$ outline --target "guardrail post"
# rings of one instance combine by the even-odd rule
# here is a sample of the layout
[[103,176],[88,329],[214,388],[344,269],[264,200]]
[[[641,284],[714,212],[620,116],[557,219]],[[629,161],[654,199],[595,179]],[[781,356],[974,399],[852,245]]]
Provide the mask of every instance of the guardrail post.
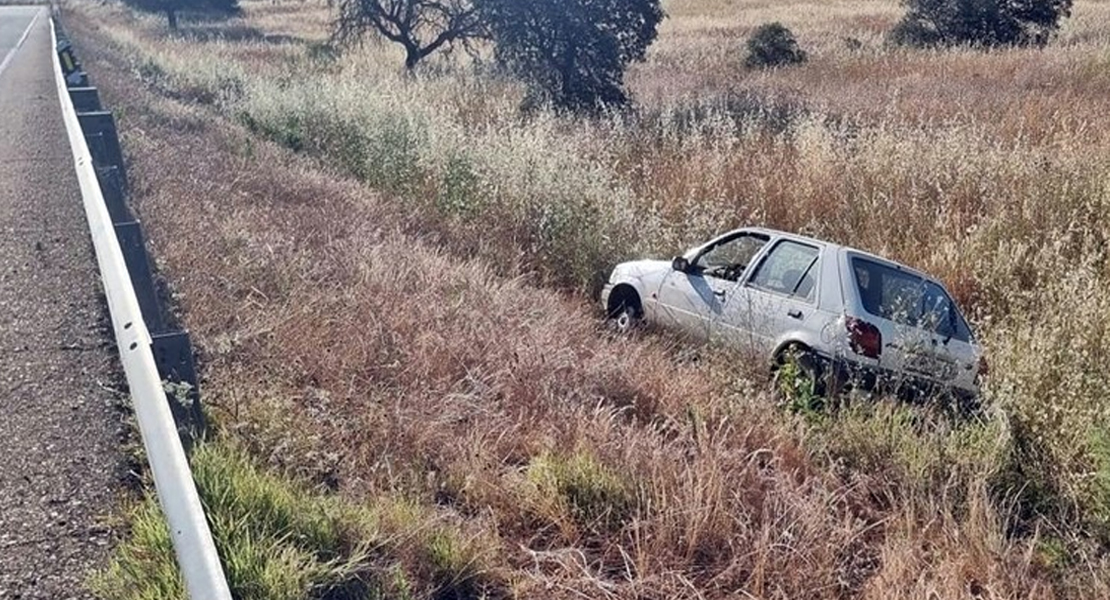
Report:
[[55,50],[58,57],[63,77],[67,85],[70,86],[71,82],[75,81],[80,77],[81,67],[80,63],[73,52],[72,45],[68,38],[60,37],[55,42]]
[[102,111],[102,107],[99,96],[98,91],[96,87],[73,87],[68,90],[76,111],[79,113],[85,113]]
[[108,155],[107,146],[102,132],[96,132],[94,133],[87,133],[84,135],[95,168],[102,168],[114,165]]
[[67,78],[67,87],[87,87],[91,84],[88,75],[85,71],[79,71],[68,77]]
[[142,232],[138,220],[113,225],[131,282],[135,292],[143,319],[148,329],[152,334],[165,331],[164,325]]
[[[112,113],[108,111],[95,111],[93,112],[79,113],[77,117],[86,138],[101,134],[103,142],[102,162],[96,166],[104,167],[111,166],[117,166],[120,170],[121,181],[126,181],[126,175],[121,148],[116,127]],[[90,145],[90,150],[94,149]]]
[[113,224],[125,223],[134,220],[126,203],[123,183],[122,183],[118,166],[96,167],[97,179],[101,189]]
[[199,388],[190,338],[187,332],[178,331],[152,335],[152,350],[162,380],[171,384],[166,393],[183,443],[188,451],[192,443],[203,438],[206,428],[206,424],[200,400]]

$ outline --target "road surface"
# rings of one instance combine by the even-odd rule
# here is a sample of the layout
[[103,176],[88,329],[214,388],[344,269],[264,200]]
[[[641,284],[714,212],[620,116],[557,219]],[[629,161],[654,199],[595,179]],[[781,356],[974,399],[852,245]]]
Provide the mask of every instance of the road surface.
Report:
[[113,536],[108,518],[119,504],[125,467],[120,444],[125,430],[118,405],[123,401],[113,389],[118,378],[91,244],[53,80],[48,13],[42,8],[0,7],[0,599],[91,598],[85,587],[89,570],[104,565]]

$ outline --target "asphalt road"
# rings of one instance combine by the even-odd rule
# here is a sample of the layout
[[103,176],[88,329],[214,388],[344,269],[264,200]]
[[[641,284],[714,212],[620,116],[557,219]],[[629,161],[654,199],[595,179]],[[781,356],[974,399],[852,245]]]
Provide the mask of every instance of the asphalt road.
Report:
[[85,223],[77,181],[54,86],[48,16],[43,8],[0,8],[0,599],[91,598],[85,587],[89,570],[103,565],[113,538],[109,517],[119,503],[125,466],[120,444],[125,430],[119,405],[123,401],[113,387],[118,378],[93,251]]

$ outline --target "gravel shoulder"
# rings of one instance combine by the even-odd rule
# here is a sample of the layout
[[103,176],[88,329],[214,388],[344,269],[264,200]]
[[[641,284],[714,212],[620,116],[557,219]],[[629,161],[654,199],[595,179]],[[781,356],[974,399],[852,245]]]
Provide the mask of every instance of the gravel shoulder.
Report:
[[[0,76],[0,404],[4,413],[0,421],[0,598],[91,598],[85,586],[89,570],[103,565],[113,538],[111,516],[123,493],[126,465],[122,447],[126,429],[120,405],[124,400],[115,390],[118,378],[97,271],[51,72],[49,24],[44,9]],[[0,61],[26,28],[32,8],[0,9]]]

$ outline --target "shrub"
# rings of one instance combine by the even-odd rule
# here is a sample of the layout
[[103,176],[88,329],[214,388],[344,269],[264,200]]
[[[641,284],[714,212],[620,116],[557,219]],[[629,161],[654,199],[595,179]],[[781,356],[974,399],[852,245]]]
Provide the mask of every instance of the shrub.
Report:
[[371,114],[359,111],[334,95],[318,94],[309,86],[292,86],[281,92],[252,90],[247,100],[238,106],[240,120],[249,128],[295,151],[331,160],[344,171],[376,188],[398,194],[408,192],[423,176],[419,163],[419,153],[424,135],[424,125],[419,120],[395,110],[384,110]]
[[888,34],[888,41],[892,44],[898,46],[927,47],[935,46],[941,43],[942,38],[938,31],[920,19],[907,17],[897,23]]
[[[309,592],[357,588],[368,593],[372,588],[362,580],[366,566],[366,551],[377,539],[353,539],[333,513],[332,502],[258,470],[241,452],[225,446],[208,445],[200,448],[193,457],[193,469],[229,583],[236,597],[280,600],[306,597]],[[151,493],[130,514],[130,533],[115,551],[107,569],[93,576],[92,584],[100,597],[117,599],[184,598],[184,583],[177,568],[170,534],[156,498]]]
[[1010,45],[1044,45],[1058,28],[1061,19],[1070,16],[1072,0],[905,0],[909,11],[890,33],[890,41],[900,45],[924,46],[969,44],[988,47]]
[[166,15],[169,27],[174,30],[178,30],[178,18],[181,13],[196,13],[208,16],[234,16],[241,12],[237,0],[124,0],[126,4],[137,10],[154,13],[161,13]]
[[442,173],[437,200],[437,208],[444,214],[463,217],[472,217],[480,212],[482,199],[481,182],[472,160],[462,154],[453,154],[448,157]]
[[770,68],[786,66],[803,63],[807,60],[807,55],[799,46],[792,32],[781,23],[775,22],[759,26],[747,42],[748,55],[744,64],[749,68]]

